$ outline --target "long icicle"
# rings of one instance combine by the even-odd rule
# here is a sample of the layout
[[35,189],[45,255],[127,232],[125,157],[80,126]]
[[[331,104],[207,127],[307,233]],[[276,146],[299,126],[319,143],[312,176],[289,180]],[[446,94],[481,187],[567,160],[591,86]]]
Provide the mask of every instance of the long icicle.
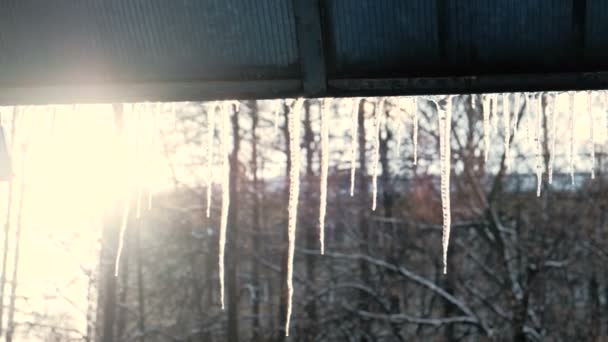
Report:
[[384,106],[385,98],[380,98],[377,104],[375,109],[374,130],[374,156],[372,168],[373,172],[372,185],[373,191],[372,206],[372,210],[375,211],[377,206],[377,179],[379,171],[379,164],[380,134],[380,130],[382,122],[382,118],[384,115]]
[[230,171],[228,151],[229,137],[228,131],[230,126],[229,119],[230,119],[229,110],[231,103],[227,101],[222,102],[221,123],[221,127],[220,152],[222,160],[222,193],[221,216],[220,223],[219,246],[219,261],[220,293],[221,308],[223,310],[225,306],[224,295],[224,270],[226,235],[230,198],[229,183],[229,175]]
[[503,111],[504,133],[504,139],[505,157],[505,161],[507,170],[510,170],[511,165],[510,152],[510,147],[511,125],[510,119],[511,115],[509,105],[509,94],[504,92],[503,97]]
[[574,114],[574,110],[575,92],[569,92],[569,151],[569,170],[571,178],[571,183],[573,187],[574,185],[574,131],[575,123]]
[[550,105],[548,105],[549,109],[550,126],[549,129],[550,157],[549,164],[548,169],[549,167],[548,183],[552,184],[553,180],[553,176],[555,157],[556,151],[555,146],[556,148],[556,123],[557,109],[555,105],[556,99],[554,94],[550,94],[548,100],[550,101]]
[[321,155],[321,170],[320,193],[320,208],[319,223],[320,229],[319,233],[320,249],[322,256],[325,250],[324,241],[325,221],[327,202],[327,186],[328,180],[329,158],[329,116],[331,108],[332,100],[331,98],[324,98],[321,113]]
[[285,326],[285,336],[289,336],[289,328],[292,311],[293,283],[293,266],[295,245],[299,190],[300,186],[299,182],[300,166],[300,115],[303,104],[303,99],[299,98],[295,103],[292,114],[289,118],[290,148],[290,158],[291,162],[290,177],[289,202],[288,207],[288,249],[287,272],[287,287],[288,291],[287,304],[287,314]]
[[482,107],[483,117],[483,123],[484,145],[484,160],[487,164],[489,158],[490,142],[490,111],[491,99],[489,95],[483,97]]
[[442,243],[443,261],[443,273],[447,274],[447,261],[451,224],[450,187],[451,159],[451,146],[450,142],[451,132],[452,102],[452,96],[448,96],[445,111],[442,115],[438,105],[438,114],[440,122],[439,128],[440,132],[441,183],[441,189],[443,220]]
[[590,124],[590,143],[591,165],[591,178],[595,180],[595,150],[594,123],[592,107],[592,92],[587,90],[587,111],[589,116]]
[[358,132],[357,134],[358,126],[358,112],[360,100],[359,98],[353,98],[352,101],[351,124],[351,160],[350,189],[350,196],[353,197],[354,195],[355,180],[356,166],[356,156],[357,146]]
[[541,192],[542,180],[542,160],[541,131],[541,125],[543,113],[542,106],[542,93],[538,93],[536,101],[535,120],[535,135],[534,139],[536,150],[536,163],[537,185],[537,197],[540,197]]
[[413,158],[413,164],[417,166],[418,154],[418,128],[419,124],[418,113],[418,99],[417,97],[413,97],[413,110],[412,108],[413,116],[413,143],[414,147]]
[[209,218],[210,214],[213,182],[212,178],[213,156],[213,148],[215,128],[215,112],[218,104],[214,102],[211,107],[207,112],[208,124],[207,156],[207,179],[206,183],[207,189],[207,200],[206,217]]

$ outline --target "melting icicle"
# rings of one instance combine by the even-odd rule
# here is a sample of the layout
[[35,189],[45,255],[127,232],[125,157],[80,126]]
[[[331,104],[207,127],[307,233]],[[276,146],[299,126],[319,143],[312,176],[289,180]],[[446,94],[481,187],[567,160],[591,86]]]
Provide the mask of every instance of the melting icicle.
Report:
[[569,146],[569,170],[571,178],[571,183],[574,187],[574,130],[575,126],[574,109],[575,92],[569,92],[569,136],[570,134],[569,141],[570,139]]
[[483,117],[483,123],[484,145],[484,161],[487,163],[489,157],[490,143],[490,109],[491,101],[490,96],[487,95],[483,97],[482,107]]
[[215,114],[217,103],[213,103],[211,107],[207,112],[208,124],[207,156],[207,202],[206,215],[208,219],[210,217],[210,213],[212,194],[213,181],[212,180],[213,154],[213,147],[215,128]]
[[321,139],[322,143],[321,152],[322,155],[321,160],[321,173],[320,196],[320,215],[319,220],[320,228],[319,237],[321,254],[324,254],[325,247],[324,246],[324,239],[325,221],[327,201],[327,184],[329,161],[329,115],[331,108],[332,98],[325,98],[323,101],[323,107],[321,111]]
[[534,139],[536,150],[536,163],[537,185],[537,197],[540,197],[541,192],[542,178],[542,158],[541,135],[541,122],[543,113],[542,108],[542,93],[539,93],[537,97],[535,115],[535,134]]
[[372,203],[372,210],[375,211],[377,206],[377,179],[379,171],[379,160],[380,138],[380,130],[381,126],[382,118],[384,114],[384,106],[385,98],[380,98],[375,109],[374,130],[374,153],[372,169],[373,170],[372,181],[373,194]]
[[551,94],[549,97],[550,104],[548,105],[549,109],[549,120],[550,124],[549,131],[549,135],[550,151],[548,171],[549,171],[548,180],[549,184],[552,184],[553,178],[553,174],[555,157],[556,149],[555,150],[556,142],[556,118],[557,112],[555,104],[556,100],[555,95]]
[[503,93],[503,110],[504,132],[504,139],[505,157],[505,161],[507,170],[509,170],[511,162],[510,157],[510,146],[511,124],[510,119],[511,115],[509,105],[509,97],[508,93]]
[[299,192],[300,152],[300,114],[303,104],[303,99],[299,98],[295,103],[292,114],[289,118],[290,148],[290,158],[291,162],[290,177],[290,182],[288,210],[288,250],[287,273],[287,287],[288,291],[287,302],[287,314],[285,326],[285,336],[289,336],[289,328],[292,311],[293,283],[293,265],[295,245],[297,216]]
[[350,192],[350,196],[353,197],[354,195],[355,180],[356,166],[356,157],[358,133],[358,110],[360,99],[354,97],[352,100],[351,126],[351,157]]
[[231,104],[228,102],[222,102],[222,108],[220,150],[222,161],[222,199],[219,241],[219,265],[220,291],[221,295],[220,298],[222,311],[224,308],[224,261],[228,213],[230,200],[229,181],[229,175],[230,171],[228,155],[229,133],[228,135],[229,125],[229,108]]
[[412,97],[413,103],[413,110],[412,108],[413,114],[413,141],[414,149],[413,164],[417,166],[418,152],[418,128],[419,124],[418,119],[418,101],[417,97]]
[[448,96],[445,111],[442,111],[437,105],[439,119],[440,141],[441,177],[441,192],[443,219],[442,250],[443,248],[443,273],[447,274],[447,257],[449,244],[451,220],[450,207],[450,188],[451,158],[451,147],[450,143],[451,131],[452,103],[452,96]]

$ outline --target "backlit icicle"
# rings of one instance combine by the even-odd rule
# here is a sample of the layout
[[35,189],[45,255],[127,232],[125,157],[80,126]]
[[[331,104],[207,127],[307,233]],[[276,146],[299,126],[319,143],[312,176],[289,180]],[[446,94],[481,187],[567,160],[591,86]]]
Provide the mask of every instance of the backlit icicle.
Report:
[[229,118],[229,109],[232,103],[224,101],[221,106],[222,110],[221,115],[221,127],[220,152],[222,160],[222,193],[221,216],[220,223],[219,246],[219,266],[220,288],[220,294],[221,308],[224,309],[224,266],[227,223],[228,219],[228,213],[230,200],[229,181],[229,174],[230,172],[228,152],[229,136],[228,131],[230,127]]
[[535,133],[534,139],[536,151],[536,163],[537,185],[537,197],[539,197],[541,193],[542,179],[542,160],[541,131],[541,124],[543,112],[542,107],[542,93],[538,93],[536,101],[535,116]]
[[384,108],[385,98],[380,98],[375,109],[374,128],[374,152],[372,170],[373,170],[372,183],[373,192],[372,205],[372,210],[375,211],[377,206],[377,181],[379,170],[379,164],[380,134],[380,130],[384,113]]
[[418,101],[417,97],[412,97],[413,103],[413,141],[414,148],[413,157],[413,164],[417,166],[418,152],[418,128],[419,124],[418,115]]
[[450,189],[451,157],[451,147],[450,143],[451,131],[452,103],[452,96],[448,96],[445,111],[443,111],[438,107],[440,138],[441,192],[443,219],[442,245],[443,259],[443,273],[447,274],[447,258],[449,243],[451,222]]
[[587,110],[590,122],[590,144],[591,166],[591,178],[595,180],[595,149],[594,124],[592,108],[592,92],[587,90]]
[[325,98],[323,101],[323,107],[321,111],[321,155],[321,170],[320,193],[320,210],[319,223],[320,227],[319,236],[321,254],[324,254],[325,247],[324,246],[324,239],[325,221],[327,201],[327,183],[329,163],[329,115],[331,108],[332,98]]
[[287,287],[288,291],[287,302],[287,314],[285,326],[285,335],[289,337],[289,328],[292,311],[293,283],[293,265],[295,245],[297,216],[299,192],[300,154],[300,115],[303,104],[303,99],[296,99],[292,114],[289,118],[290,148],[290,160],[291,160],[289,197],[288,210],[288,250],[287,273]]
[[510,158],[510,146],[511,124],[510,119],[511,115],[509,105],[509,96],[506,92],[503,95],[503,111],[504,133],[504,137],[505,159],[505,163],[508,171],[510,168],[511,161]]
[[483,123],[484,145],[484,161],[487,163],[489,157],[490,143],[490,108],[491,102],[490,97],[491,96],[487,95],[483,97],[482,107],[483,117]]
[[357,141],[358,137],[358,114],[360,99],[355,97],[352,101],[351,124],[351,163],[350,186],[350,196],[353,197],[354,195],[356,164]]
[[571,183],[574,187],[574,149],[575,151],[574,144],[574,131],[575,125],[574,110],[575,92],[569,92],[569,170],[571,178]]
[[476,108],[476,96],[472,94],[470,97],[471,101],[471,108],[475,110]]
[[549,98],[550,103],[548,106],[550,123],[549,132],[550,153],[548,171],[549,171],[548,180],[549,184],[552,184],[556,149],[555,150],[556,142],[556,128],[557,126],[556,121],[557,111],[555,103],[556,99],[554,94],[550,94],[548,100]]
[[207,202],[206,215],[208,219],[210,217],[210,213],[212,194],[213,181],[212,180],[213,154],[213,149],[215,126],[215,112],[217,107],[217,103],[213,103],[211,107],[207,112],[208,124],[207,156],[207,179],[206,183],[207,189]]

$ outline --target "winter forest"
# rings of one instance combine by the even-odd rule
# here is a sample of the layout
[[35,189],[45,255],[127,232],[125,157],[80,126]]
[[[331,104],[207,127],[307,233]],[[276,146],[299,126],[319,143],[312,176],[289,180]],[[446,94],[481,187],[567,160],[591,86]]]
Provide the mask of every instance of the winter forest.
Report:
[[4,341],[97,341],[101,342],[216,341],[597,341],[608,334],[608,259],[606,157],[608,140],[608,92],[592,91],[369,98],[283,99],[279,100],[0,107],[6,176],[0,184],[0,216],[4,219],[0,291],[0,332]]

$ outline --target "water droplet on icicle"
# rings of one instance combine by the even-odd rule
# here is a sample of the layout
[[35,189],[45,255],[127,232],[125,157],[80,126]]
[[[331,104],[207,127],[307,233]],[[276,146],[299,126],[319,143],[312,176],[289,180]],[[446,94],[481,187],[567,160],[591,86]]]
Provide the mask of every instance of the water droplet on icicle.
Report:
[[372,201],[372,210],[375,211],[377,206],[377,181],[379,170],[380,129],[382,123],[382,119],[384,115],[384,108],[385,98],[379,99],[375,109],[374,122],[374,151],[372,168],[373,172],[372,179],[373,196]]
[[358,114],[360,98],[353,98],[352,101],[351,124],[351,163],[350,186],[350,196],[353,197],[354,195],[355,180],[356,166],[356,157],[358,133]]
[[320,242],[320,248],[321,254],[324,254],[325,247],[324,246],[324,237],[325,221],[327,201],[327,183],[329,163],[329,116],[331,108],[332,98],[324,98],[321,113],[321,170],[320,193],[320,214],[319,218],[320,232],[319,238]]
[[229,206],[230,200],[229,181],[230,170],[228,153],[229,137],[228,131],[230,126],[229,121],[229,108],[231,103],[225,101],[222,105],[220,151],[222,162],[222,198],[220,223],[219,246],[219,267],[220,287],[221,297],[220,295],[221,307],[224,310],[224,261],[228,215]]
[[300,184],[299,185],[300,162],[300,115],[303,104],[303,99],[299,98],[295,103],[292,114],[289,118],[290,148],[290,156],[291,166],[290,173],[288,213],[288,249],[287,272],[287,288],[288,292],[287,301],[287,313],[285,325],[285,336],[289,336],[289,328],[292,311],[293,283],[293,264],[295,247],[296,229],[298,204]]

